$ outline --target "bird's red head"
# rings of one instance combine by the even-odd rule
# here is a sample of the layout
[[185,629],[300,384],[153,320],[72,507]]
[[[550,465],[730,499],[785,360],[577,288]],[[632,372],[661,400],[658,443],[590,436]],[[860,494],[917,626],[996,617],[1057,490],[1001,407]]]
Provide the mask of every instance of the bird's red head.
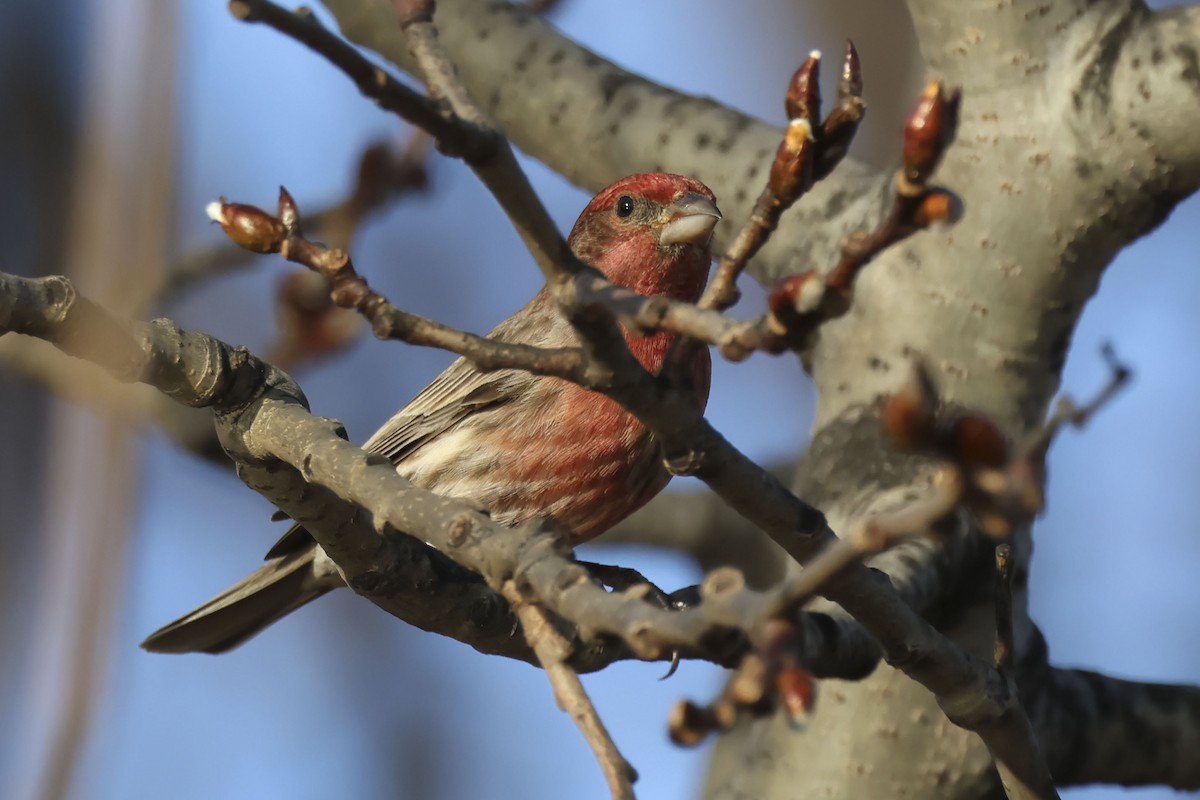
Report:
[[695,302],[701,294],[712,258],[710,244],[713,229],[720,216],[712,191],[695,179],[673,174],[643,173],[621,179],[596,195],[580,215],[567,240],[577,256],[601,271],[611,281],[647,295],[663,295],[679,300]]

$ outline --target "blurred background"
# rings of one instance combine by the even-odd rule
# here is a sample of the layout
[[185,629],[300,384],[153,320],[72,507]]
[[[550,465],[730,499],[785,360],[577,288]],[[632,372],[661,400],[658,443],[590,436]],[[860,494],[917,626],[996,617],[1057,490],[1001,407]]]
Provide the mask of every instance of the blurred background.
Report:
[[[538,671],[411,629],[348,592],[334,593],[225,657],[149,655],[136,648],[143,636],[243,576],[282,531],[265,500],[244,489],[229,470],[182,451],[155,427],[132,424],[136,409],[100,416],[85,382],[81,404],[61,401],[29,381],[0,350],[0,719],[0,797],[358,798],[561,797],[565,780],[578,799],[608,796],[589,750]],[[48,1],[0,4],[0,238],[8,247],[2,268],[24,274],[69,273],[91,296],[137,316],[169,315],[184,325],[266,353],[276,340],[273,301],[288,267],[269,256],[161,299],[162,270],[221,240],[202,211],[218,195],[270,207],[282,182],[305,212],[345,198],[367,143],[383,140],[403,149],[410,131],[377,110],[319,58],[268,29],[236,23],[220,2],[157,3],[152,0]],[[1067,433],[1052,450],[1049,508],[1037,531],[1031,603],[1057,663],[1158,681],[1200,682],[1200,539],[1194,531],[1200,518],[1200,429],[1193,420],[1198,371],[1184,358],[1200,335],[1196,258],[1200,203],[1186,202],[1159,231],[1121,254],[1083,318],[1065,374],[1064,388],[1084,396],[1107,378],[1098,347],[1109,340],[1136,371],[1134,386],[1082,433]],[[836,54],[849,34],[862,52],[871,108],[856,154],[881,164],[892,159],[902,112],[920,75],[899,4],[761,2],[750,15],[734,4],[675,0],[621,7],[565,0],[551,20],[586,46],[653,79],[782,123],[780,90],[810,48]],[[371,218],[352,241],[356,263],[373,284],[402,307],[481,333],[516,309],[541,285],[538,273],[496,206],[463,166],[433,156],[425,191],[406,195]],[[673,800],[697,795],[706,751],[675,749],[665,738],[666,711],[678,697],[709,698],[722,681],[721,670],[688,662],[665,684],[660,665],[620,664],[584,680],[618,744],[640,769],[640,796]],[[335,357],[296,369],[315,413],[340,418],[359,442],[449,362],[449,355],[365,338]],[[812,414],[813,392],[795,361],[758,356],[741,365],[718,364],[709,414],[715,425],[752,456],[770,462],[800,453]],[[628,564],[669,589],[698,579],[688,562],[648,550],[594,546],[584,557]],[[587,195],[530,161],[535,185],[565,230],[586,202]],[[1085,788],[1067,792],[1071,798],[1166,797],[1168,791]],[[761,306],[761,293],[749,292],[743,315]]]

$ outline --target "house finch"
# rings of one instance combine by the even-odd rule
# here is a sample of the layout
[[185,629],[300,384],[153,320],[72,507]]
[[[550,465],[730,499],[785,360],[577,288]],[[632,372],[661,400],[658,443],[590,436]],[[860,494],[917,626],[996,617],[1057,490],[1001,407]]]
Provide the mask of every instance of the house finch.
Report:
[[[484,374],[460,357],[365,443],[363,449],[388,456],[405,479],[437,493],[476,500],[499,523],[513,526],[536,516],[554,519],[575,544],[591,539],[641,507],[669,481],[657,443],[643,425],[613,400],[560,379],[508,369]],[[694,179],[668,174],[640,174],[625,178],[596,195],[578,218],[567,240],[577,256],[601,271],[612,282],[645,294],[692,302],[699,299],[711,260],[709,241],[719,215],[711,190]],[[152,634],[141,645],[149,651],[221,653],[235,647],[287,613],[345,583],[329,557],[304,529],[295,525],[268,554],[269,563],[201,607]],[[577,336],[544,287],[531,301],[488,334],[496,340],[546,347],[577,346]],[[707,401],[711,366],[708,348],[689,341],[670,378],[691,395],[702,411]],[[675,337],[666,331],[640,337],[624,333],[632,354],[651,374],[660,373]]]

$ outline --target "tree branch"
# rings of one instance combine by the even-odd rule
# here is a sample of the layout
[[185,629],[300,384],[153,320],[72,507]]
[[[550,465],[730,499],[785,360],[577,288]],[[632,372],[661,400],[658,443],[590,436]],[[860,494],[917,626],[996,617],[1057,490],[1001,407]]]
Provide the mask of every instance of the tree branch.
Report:
[[[767,594],[754,593],[717,572],[702,590],[702,604],[692,611],[665,612],[634,597],[614,597],[589,580],[561,554],[559,537],[532,524],[509,530],[496,525],[463,502],[445,499],[407,484],[387,462],[337,438],[330,423],[314,422],[302,407],[302,396],[291,380],[241,350],[234,351],[209,338],[180,332],[164,320],[147,326],[116,319],[76,295],[64,279],[31,280],[6,275],[0,282],[0,329],[41,335],[69,352],[100,362],[124,380],[147,380],[186,404],[213,407],[223,446],[238,462],[242,479],[311,531],[341,569],[352,587],[390,611],[390,598],[373,594],[400,559],[393,537],[381,539],[350,511],[339,516],[328,513],[328,492],[313,492],[308,484],[330,487],[337,496],[370,510],[376,527],[387,523],[433,546],[486,577],[494,588],[521,574],[550,608],[578,622],[582,630],[622,636],[635,655],[653,659],[706,642],[708,652],[724,661],[731,653],[729,636],[713,637],[719,629],[751,630],[781,607],[781,599],[811,591],[786,584]],[[861,567],[850,566],[825,583],[821,591],[844,606],[879,637],[890,660],[937,694],[952,719],[982,734],[995,756],[1019,771],[1027,766],[1018,714],[992,678],[996,673],[953,646],[900,600],[888,584]],[[834,538],[821,517],[732,447],[674,393],[654,383],[658,402],[640,416],[668,447],[704,442],[699,473],[728,501],[800,557],[813,557]],[[637,407],[637,396],[620,398]],[[732,653],[744,647],[735,636]],[[595,656],[594,650],[582,653],[580,661]]]
[[210,417],[198,411],[181,406],[149,387],[118,382],[107,373],[93,365],[70,358],[46,342],[32,337],[12,335],[0,339],[0,368],[10,371],[42,386],[57,396],[83,407],[108,414],[127,423],[142,424],[150,423],[178,446],[205,459],[227,465],[228,461],[217,444]]
[[[429,178],[425,166],[429,156],[430,140],[424,131],[417,129],[398,153],[388,141],[377,141],[364,148],[356,168],[354,184],[346,196],[334,203],[307,215],[309,234],[335,248],[346,248],[367,219],[407,194],[428,189]],[[197,284],[245,266],[253,256],[245,250],[231,246],[226,240],[185,253],[168,267],[156,292],[159,303],[177,298]]]
[[1051,4],[1035,0],[1015,0],[1001,4],[974,6],[951,0],[907,0],[922,54],[931,70],[951,83],[969,85],[983,89],[1027,80],[1054,51],[1057,33],[1077,19],[1088,4],[1115,7],[1109,0],[1096,4],[1087,3],[1082,0],[1057,0]]
[[[750,586],[764,588],[782,579],[787,562],[785,555],[771,540],[712,493],[706,491],[664,492],[595,541],[595,546],[602,547],[615,544],[632,544],[664,549],[689,556],[705,572],[723,566],[732,566],[744,574]],[[786,474],[786,469],[769,468],[770,472],[779,476]]]
[[1063,786],[1100,783],[1128,786],[1167,785],[1179,791],[1200,789],[1200,764],[1193,754],[1200,751],[1200,686],[1151,683],[1113,677],[1086,670],[1050,668],[1046,663],[1046,643],[1038,636],[1035,644],[1018,665],[1022,699],[1037,730],[1047,760],[1056,780]]
[[[598,190],[619,176],[640,171],[666,171],[695,176],[716,192],[729,221],[747,218],[783,131],[704,98],[694,97],[662,87],[624,70],[578,45],[522,6],[476,0],[444,0],[438,4],[436,20],[441,40],[469,93],[515,144],[580,186]],[[748,269],[764,284],[800,269],[835,263],[844,236],[852,231],[873,228],[885,211],[889,176],[848,158],[781,221],[779,230]],[[381,54],[387,60],[412,73],[417,69],[389,3],[378,0],[332,0],[326,4],[349,39]],[[717,227],[717,245],[726,247],[735,229],[725,222]]]
[[1200,10],[1194,4],[1151,12],[1139,2],[1098,4],[1120,14],[1107,20],[1103,35],[1088,41],[1074,73],[1063,82],[1073,86],[1072,101],[1078,118],[1072,123],[1076,130],[1091,130],[1087,150],[1088,169],[1097,164],[1106,166],[1115,151],[1131,157],[1133,172],[1149,202],[1142,228],[1147,231],[1161,222],[1178,201],[1200,188],[1200,145],[1194,135],[1200,116],[1196,98],[1200,88],[1200,64],[1197,60],[1196,42],[1200,40]]
[[620,753],[586,693],[577,673],[565,663],[570,654],[570,643],[556,630],[542,609],[523,595],[512,581],[505,583],[503,594],[512,606],[521,622],[527,640],[533,648],[553,687],[556,700],[560,708],[572,716],[592,749],[609,785],[611,796],[616,800],[634,800],[632,783],[637,779],[636,771]]

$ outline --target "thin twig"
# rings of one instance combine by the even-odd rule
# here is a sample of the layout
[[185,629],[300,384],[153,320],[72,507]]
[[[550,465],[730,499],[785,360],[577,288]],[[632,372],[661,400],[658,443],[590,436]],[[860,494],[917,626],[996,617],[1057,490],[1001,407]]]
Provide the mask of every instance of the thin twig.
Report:
[[[721,694],[706,707],[686,702],[675,706],[670,722],[671,737],[680,744],[696,745],[711,733],[729,730],[742,716],[761,716],[774,712],[777,698],[805,713],[811,704],[812,680],[799,649],[804,645],[793,622],[800,617],[802,607],[841,571],[910,536],[940,533],[943,521],[956,511],[964,488],[955,470],[943,469],[936,474],[928,493],[898,509],[873,515],[856,525],[848,537],[833,540],[793,578],[785,581],[763,598],[763,604],[752,611],[758,616],[745,628],[756,648],[741,659],[736,676]],[[744,594],[748,591],[738,583],[736,588]],[[713,572],[705,581],[720,573]]]
[[791,614],[817,594],[830,579],[851,564],[862,561],[908,537],[938,532],[940,523],[955,511],[961,501],[964,489],[959,475],[952,470],[944,469],[937,472],[927,493],[899,509],[873,515],[855,526],[849,535],[831,544],[807,564],[798,576],[777,595],[778,608],[772,610],[780,615]]
[[997,538],[1008,537],[1017,526],[1031,522],[1044,505],[1046,475],[1045,462],[1048,448],[1064,424],[1083,425],[1129,381],[1131,371],[1116,360],[1108,346],[1102,352],[1112,371],[1109,382],[1081,409],[1065,397],[1049,420],[1014,447],[1009,443],[996,423],[978,411],[967,409],[944,410],[927,366],[917,361],[912,377],[901,390],[883,400],[881,416],[886,432],[899,448],[939,458],[961,473],[965,488],[963,503],[986,533]]
[[[408,193],[424,189],[428,184],[427,163],[431,140],[425,131],[417,128],[397,154],[389,143],[377,142],[365,148],[356,167],[354,184],[346,198],[308,214],[306,220],[310,236],[328,243],[332,247],[346,248],[367,218]],[[230,247],[228,242],[222,241],[187,252],[168,267],[156,294],[158,303],[169,303],[200,282],[227,274],[246,265],[252,257],[246,250]]]
[[520,621],[525,638],[534,651],[553,688],[558,706],[573,718],[592,750],[604,774],[614,800],[634,800],[633,784],[638,775],[632,766],[620,753],[587,694],[577,673],[565,663],[570,653],[570,644],[553,626],[542,607],[524,597],[513,581],[507,581],[502,588],[502,593],[512,606]]
[[469,149],[481,141],[477,132],[468,131],[466,125],[447,116],[439,104],[402,83],[362,56],[358,50],[324,27],[311,11],[304,9],[292,12],[266,0],[230,0],[230,13],[243,22],[265,24],[310,48],[348,76],[364,95],[376,101],[380,106],[433,135],[443,146]]
[[329,282],[331,295],[336,305],[358,311],[369,321],[376,336],[417,345],[438,347],[467,357],[481,371],[516,367],[537,374],[566,378],[583,384],[595,382],[580,347],[545,348],[499,341],[463,331],[400,309],[370,287],[365,278],[358,274],[348,253],[305,238],[300,232],[300,214],[289,193],[281,187],[278,214],[272,215],[255,207],[237,203],[215,202],[208,207],[209,216],[221,225],[232,239],[245,248],[263,253],[277,253],[318,273]]
[[1091,399],[1082,406],[1078,406],[1067,396],[1062,397],[1057,404],[1054,413],[1041,428],[1027,440],[1022,449],[1032,456],[1044,458],[1050,444],[1066,423],[1078,428],[1087,424],[1093,416],[1111,401],[1119,391],[1127,385],[1132,376],[1132,370],[1118,359],[1111,344],[1105,343],[1101,348],[1101,356],[1107,365],[1110,373],[1108,381]]
[[995,618],[996,636],[994,648],[994,660],[997,667],[1004,674],[1011,676],[1015,650],[1014,641],[1012,596],[1012,547],[1006,543],[996,545],[995,554],[996,578],[995,583]]
[[719,262],[712,281],[698,304],[703,309],[726,310],[741,297],[735,281],[776,229],[782,214],[812,187],[816,181],[828,175],[845,154],[865,109],[861,68],[857,52],[851,42],[847,42],[839,85],[838,102],[833,113],[822,122],[820,115],[819,71],[821,56],[815,50],[799,67],[789,83],[785,103],[789,122],[768,173],[767,181],[746,221]]

